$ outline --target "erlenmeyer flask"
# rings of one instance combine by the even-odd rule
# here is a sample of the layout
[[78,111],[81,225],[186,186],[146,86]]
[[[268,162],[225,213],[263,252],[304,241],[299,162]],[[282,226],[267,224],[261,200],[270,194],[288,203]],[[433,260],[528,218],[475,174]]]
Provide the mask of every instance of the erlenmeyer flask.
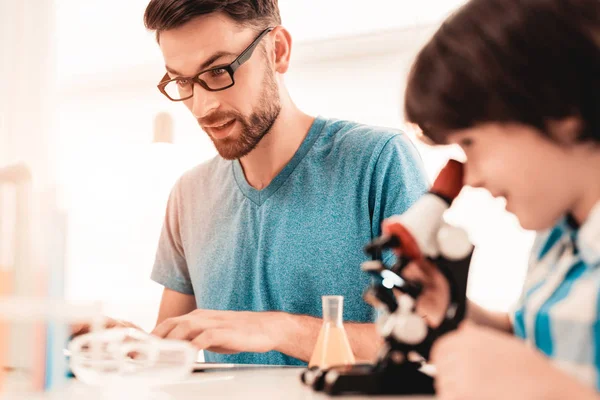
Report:
[[320,331],[315,348],[309,363],[309,367],[318,367],[322,369],[328,368],[333,366],[350,365],[355,363],[355,359],[344,327],[342,318],[343,314],[343,296],[322,296],[323,314],[323,324]]

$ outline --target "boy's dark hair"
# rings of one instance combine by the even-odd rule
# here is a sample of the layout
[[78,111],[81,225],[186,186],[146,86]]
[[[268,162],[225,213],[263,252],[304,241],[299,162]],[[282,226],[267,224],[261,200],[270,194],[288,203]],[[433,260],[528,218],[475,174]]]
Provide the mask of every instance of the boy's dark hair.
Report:
[[405,96],[405,114],[408,120],[418,125],[426,136],[438,143],[444,143],[447,131],[470,128],[477,124],[489,122],[513,122],[531,125],[547,135],[547,122],[571,116],[580,117],[583,126],[578,139],[600,142],[600,0],[471,0],[443,23],[433,37],[419,53],[410,73]]
[[199,16],[220,12],[224,13],[241,25],[253,26],[259,29],[282,24],[278,6],[278,0],[151,0],[145,11],[144,18],[145,27],[156,32],[158,42],[161,32],[179,27]]

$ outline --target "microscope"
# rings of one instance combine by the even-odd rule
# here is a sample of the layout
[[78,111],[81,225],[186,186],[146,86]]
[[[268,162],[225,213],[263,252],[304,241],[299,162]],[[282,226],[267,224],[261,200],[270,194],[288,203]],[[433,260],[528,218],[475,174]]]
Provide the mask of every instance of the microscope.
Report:
[[[468,274],[473,248],[464,230],[445,223],[442,216],[463,188],[463,164],[451,159],[437,177],[431,189],[403,214],[383,220],[382,235],[367,245],[364,250],[372,259],[362,264],[362,270],[371,275],[373,279],[364,296],[365,301],[377,309],[379,317],[377,322],[378,330],[384,340],[384,344],[375,363],[333,367],[326,369],[313,368],[305,370],[301,377],[303,382],[318,391],[322,391],[330,395],[353,394],[385,395],[434,394],[434,374],[427,372],[427,364],[433,344],[438,337],[457,328],[466,314],[466,290]],[[430,263],[440,272],[448,286],[444,292],[448,293],[447,306],[436,326],[430,326],[423,316],[417,314],[416,305],[424,289],[423,283],[401,277],[403,270],[412,263]],[[392,250],[396,256],[396,262],[390,266],[385,264],[383,255],[386,250]]]

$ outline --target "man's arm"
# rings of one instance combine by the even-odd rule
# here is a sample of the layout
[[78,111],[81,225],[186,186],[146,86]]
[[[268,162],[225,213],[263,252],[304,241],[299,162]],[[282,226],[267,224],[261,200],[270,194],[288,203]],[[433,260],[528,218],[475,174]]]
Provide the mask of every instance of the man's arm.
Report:
[[196,309],[196,300],[194,295],[185,294],[166,288],[164,288],[162,296],[156,325],[159,325],[167,319],[181,316],[190,313]]
[[[309,316],[280,313],[281,320],[280,325],[282,334],[281,339],[275,349],[283,353],[299,359],[308,362],[314,349],[323,320]],[[344,325],[351,347],[358,362],[373,362],[377,355],[377,353],[383,342],[376,330],[375,324],[359,323],[345,323]]]
[[[315,346],[322,323],[322,319],[308,316],[296,315],[280,312],[251,312],[208,310],[197,309],[185,315],[165,319],[151,332],[156,336],[169,339],[188,340],[199,349],[228,354],[242,352],[266,352],[274,350],[304,361],[309,361]],[[344,325],[355,356],[358,361],[373,361],[381,344],[381,340],[373,324],[346,323]],[[163,317],[167,314],[166,308],[161,314]],[[182,312],[183,307],[177,310]]]

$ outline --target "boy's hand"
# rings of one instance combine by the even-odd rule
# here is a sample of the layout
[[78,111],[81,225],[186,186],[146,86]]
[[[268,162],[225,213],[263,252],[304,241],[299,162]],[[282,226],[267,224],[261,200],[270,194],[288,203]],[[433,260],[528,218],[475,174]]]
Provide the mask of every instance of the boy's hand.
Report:
[[428,324],[432,327],[440,326],[450,302],[450,288],[449,284],[444,276],[437,267],[427,260],[424,259],[419,261],[413,261],[405,267],[401,274],[403,278],[421,283],[423,286],[423,290],[416,303],[417,313],[424,317]]
[[552,393],[553,383],[565,378],[563,374],[552,366],[548,359],[513,336],[466,322],[456,331],[443,336],[437,341],[432,350],[432,361],[436,367],[436,390],[441,400],[477,400],[508,399],[515,400],[555,398],[556,392]]

